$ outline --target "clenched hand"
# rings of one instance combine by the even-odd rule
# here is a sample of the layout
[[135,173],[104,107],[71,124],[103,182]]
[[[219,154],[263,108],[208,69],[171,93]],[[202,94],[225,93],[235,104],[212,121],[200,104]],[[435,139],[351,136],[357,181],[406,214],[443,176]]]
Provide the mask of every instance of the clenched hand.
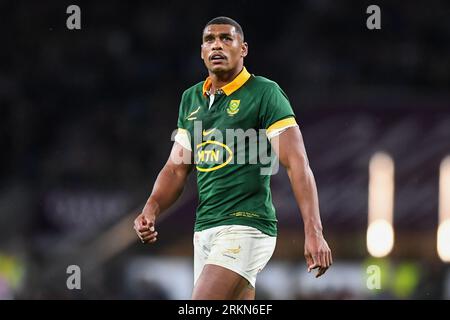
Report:
[[319,269],[316,275],[316,279],[317,278],[324,274],[331,265],[333,263],[331,250],[322,235],[306,235],[305,240],[305,253],[304,253],[306,260],[308,271],[309,272],[314,269]]
[[155,216],[147,213],[142,212],[134,221],[134,228],[138,236],[142,243],[153,243],[157,241],[157,237],[158,233],[155,229]]

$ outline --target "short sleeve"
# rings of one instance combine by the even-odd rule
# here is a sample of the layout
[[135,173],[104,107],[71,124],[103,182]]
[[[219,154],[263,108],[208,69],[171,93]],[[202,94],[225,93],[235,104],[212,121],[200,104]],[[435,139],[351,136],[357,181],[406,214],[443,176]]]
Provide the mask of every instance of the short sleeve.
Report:
[[293,126],[297,126],[294,113],[287,96],[279,86],[276,83],[264,92],[261,104],[259,119],[261,128],[267,130],[266,133],[269,139],[284,131],[288,128]]

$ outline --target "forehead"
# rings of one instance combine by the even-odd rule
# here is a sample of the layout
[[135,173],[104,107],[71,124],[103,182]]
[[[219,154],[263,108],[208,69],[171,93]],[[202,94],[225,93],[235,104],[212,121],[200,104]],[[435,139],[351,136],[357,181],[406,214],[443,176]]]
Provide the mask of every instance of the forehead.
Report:
[[238,35],[239,34],[234,26],[226,24],[211,24],[213,25],[208,25],[203,31],[203,36],[211,34],[215,35],[222,34]]

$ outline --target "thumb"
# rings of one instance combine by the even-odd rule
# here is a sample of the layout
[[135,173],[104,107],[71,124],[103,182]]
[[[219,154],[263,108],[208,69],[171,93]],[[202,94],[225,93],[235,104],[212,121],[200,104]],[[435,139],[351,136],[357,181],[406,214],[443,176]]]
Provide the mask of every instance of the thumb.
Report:
[[148,221],[148,227],[151,232],[155,231],[154,225],[154,221],[150,221],[152,220]]
[[320,266],[319,265],[317,262],[315,257],[313,257],[312,260],[313,260],[311,264],[308,267],[308,272],[312,272],[310,271],[316,268]]

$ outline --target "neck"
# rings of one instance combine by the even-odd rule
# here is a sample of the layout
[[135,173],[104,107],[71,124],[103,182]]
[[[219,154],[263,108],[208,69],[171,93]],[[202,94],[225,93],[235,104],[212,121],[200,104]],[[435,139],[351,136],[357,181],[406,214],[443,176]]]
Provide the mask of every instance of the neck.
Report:
[[215,91],[216,90],[226,85],[234,80],[237,76],[243,69],[243,65],[241,65],[236,68],[227,72],[221,73],[218,74],[209,72],[209,76],[211,80],[211,86],[210,91],[214,93]]

